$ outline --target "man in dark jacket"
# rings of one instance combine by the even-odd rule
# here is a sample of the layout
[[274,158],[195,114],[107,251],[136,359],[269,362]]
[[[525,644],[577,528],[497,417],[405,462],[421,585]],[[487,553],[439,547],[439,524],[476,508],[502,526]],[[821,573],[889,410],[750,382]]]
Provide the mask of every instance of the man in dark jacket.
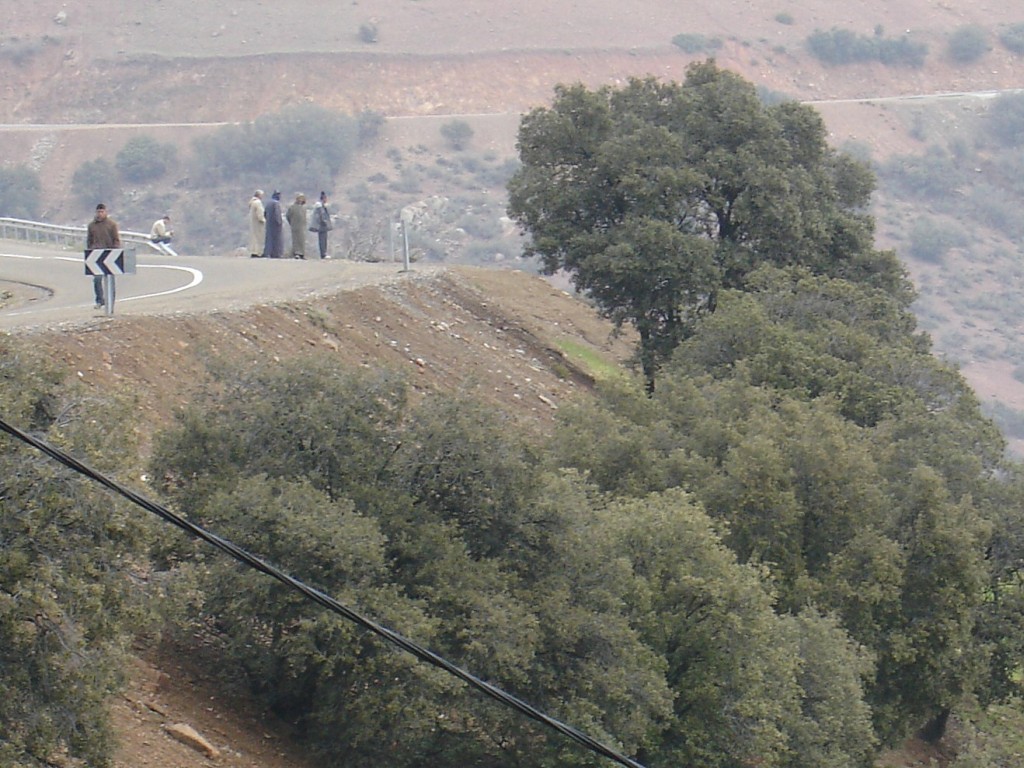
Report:
[[[88,224],[86,250],[112,248],[121,248],[119,229],[116,221],[108,217],[106,206],[100,202],[96,207],[94,219]],[[106,303],[104,293],[103,275],[94,275],[93,282],[96,308],[103,308]]]
[[328,233],[333,227],[331,220],[331,215],[328,209],[328,200],[326,192],[321,191],[319,201],[314,205],[310,227],[310,231],[316,231],[318,235],[319,254],[321,259],[329,258],[328,251]]

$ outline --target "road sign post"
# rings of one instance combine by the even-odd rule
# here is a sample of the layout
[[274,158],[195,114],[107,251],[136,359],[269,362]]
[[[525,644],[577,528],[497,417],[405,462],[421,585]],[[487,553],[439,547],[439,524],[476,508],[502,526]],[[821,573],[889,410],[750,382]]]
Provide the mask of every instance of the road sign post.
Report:
[[112,248],[101,248],[84,250],[84,259],[85,275],[95,277],[102,276],[104,285],[104,293],[106,314],[112,315],[115,297],[115,275],[124,274],[136,274],[136,253],[134,249]]

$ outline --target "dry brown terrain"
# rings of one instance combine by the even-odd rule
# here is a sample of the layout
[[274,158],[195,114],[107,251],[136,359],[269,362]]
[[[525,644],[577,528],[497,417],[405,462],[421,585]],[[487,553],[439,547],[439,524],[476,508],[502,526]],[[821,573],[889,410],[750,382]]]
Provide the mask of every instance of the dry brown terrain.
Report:
[[[62,223],[79,222],[84,212],[66,199],[72,172],[83,160],[113,156],[127,138],[141,131],[183,147],[212,125],[175,125],[245,121],[290,104],[309,102],[347,111],[374,109],[388,117],[380,155],[389,147],[436,146],[439,121],[458,115],[472,122],[479,146],[512,157],[519,114],[549,100],[555,83],[578,81],[594,87],[648,75],[679,80],[693,57],[670,45],[675,33],[698,33],[722,38],[716,59],[759,85],[810,101],[1024,86],[1024,63],[997,46],[976,64],[955,68],[940,55],[948,32],[972,22],[993,30],[1024,19],[1015,3],[918,0],[839,3],[829,0],[687,2],[600,0],[497,4],[471,0],[356,0],[344,3],[273,0],[197,3],[192,0],[79,0],[75,3],[7,3],[0,57],[5,79],[0,90],[0,162],[29,162],[42,173],[48,219]],[[86,383],[99,388],[114,383],[137,392],[139,425],[162,423],[188,396],[183,384],[201,379],[207,354],[278,360],[302,352],[334,355],[355,365],[394,365],[405,370],[424,397],[439,388],[470,390],[543,430],[558,406],[587,390],[587,372],[558,350],[567,338],[617,361],[629,355],[628,341],[613,339],[589,309],[543,281],[521,273],[469,270],[321,298],[293,300],[248,310],[181,317],[96,320],[34,337]],[[197,768],[215,763],[168,737],[162,726],[187,721],[223,751],[218,766],[307,768],[286,741],[286,729],[225,696],[216,685],[154,653],[144,653],[134,668],[130,688],[113,706],[121,741],[117,768]],[[828,70],[807,57],[801,42],[815,29],[843,28],[870,35],[878,24],[892,37],[907,31],[933,48],[927,68],[910,71],[867,64]],[[881,157],[916,146],[898,114],[877,104],[820,104],[836,143],[854,138]],[[972,372],[971,381],[983,396],[1012,394],[1020,387],[1004,369]],[[886,765],[926,765],[931,754],[903,753],[887,758]],[[381,158],[367,155],[350,173],[365,175]],[[360,26],[375,25],[378,42],[361,42]],[[793,23],[775,20],[784,11]]]

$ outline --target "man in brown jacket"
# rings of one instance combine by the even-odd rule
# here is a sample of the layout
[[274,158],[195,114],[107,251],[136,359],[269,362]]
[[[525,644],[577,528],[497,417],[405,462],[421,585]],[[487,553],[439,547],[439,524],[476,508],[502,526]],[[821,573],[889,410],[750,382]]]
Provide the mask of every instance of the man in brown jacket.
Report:
[[[108,217],[106,207],[102,202],[96,206],[95,217],[88,225],[87,232],[86,250],[105,248],[121,248],[121,243],[118,225],[114,220]],[[106,303],[104,293],[103,275],[94,275],[94,284],[95,304],[96,308],[103,308]]]

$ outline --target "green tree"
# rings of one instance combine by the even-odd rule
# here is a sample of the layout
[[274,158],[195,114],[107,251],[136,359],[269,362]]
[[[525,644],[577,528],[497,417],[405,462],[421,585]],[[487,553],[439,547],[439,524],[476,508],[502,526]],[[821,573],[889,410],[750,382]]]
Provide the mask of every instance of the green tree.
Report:
[[108,202],[115,200],[120,189],[120,184],[117,172],[113,164],[103,158],[83,162],[73,173],[71,188],[79,203],[92,209],[98,202]]
[[1015,53],[1020,53],[1024,52],[1024,23],[1014,23],[999,32],[999,40],[1007,49]]
[[683,84],[661,84],[652,79],[631,81],[625,88],[590,91],[582,86],[558,87],[553,107],[536,109],[524,117],[517,138],[522,165],[509,183],[509,212],[531,236],[525,252],[540,258],[544,272],[569,271],[576,286],[618,325],[633,324],[640,336],[639,357],[649,388],[653,389],[656,371],[702,316],[714,310],[721,289],[742,287],[749,272],[762,263],[804,264],[817,273],[873,282],[893,292],[905,292],[901,268],[892,253],[877,253],[872,246],[873,221],[865,212],[874,181],[865,165],[829,149],[819,114],[793,102],[765,107],[751,84],[709,62],[691,65]]
[[999,96],[993,104],[989,112],[988,130],[1003,146],[1018,146],[1024,135],[1024,94],[1008,93]]
[[1017,765],[1024,750],[1024,713],[1020,699],[1015,699],[1005,704],[997,705],[972,713],[969,718],[963,718],[963,734],[960,738],[956,756],[950,763],[950,768],[1006,768]]
[[756,764],[778,766],[867,766],[874,746],[869,711],[864,701],[863,680],[872,672],[869,659],[834,621],[806,612],[797,618],[776,615],[772,607],[773,596],[756,567],[740,565],[719,539],[710,520],[686,494],[677,490],[612,504],[598,515],[596,527],[602,531],[606,559],[622,558],[631,566],[636,582],[629,605],[644,639],[665,658],[667,679],[674,694],[675,716],[648,755],[651,764],[721,766]]
[[406,390],[401,378],[385,371],[360,375],[347,372],[328,359],[299,358],[286,367],[274,365],[258,366],[243,371],[224,363],[215,371],[219,389],[199,400],[204,408],[182,410],[175,426],[159,436],[151,463],[152,473],[179,507],[187,512],[211,493],[235,484],[240,476],[265,474],[270,477],[304,477],[333,499],[344,497],[359,500],[361,489],[372,487],[396,450],[396,425],[404,413]]
[[138,136],[128,140],[116,156],[115,163],[117,170],[124,179],[135,182],[146,182],[163,176],[176,157],[175,145],[162,143],[149,136]]
[[42,188],[39,174],[26,165],[0,167],[0,216],[28,219],[38,218],[41,207]]
[[[204,175],[212,179],[237,181],[238,177],[264,179],[269,175],[280,176],[289,172],[293,182],[303,182],[311,188],[319,187],[323,180],[333,178],[348,162],[359,141],[360,126],[357,120],[345,114],[334,112],[315,105],[307,104],[284,109],[277,113],[262,116],[250,123],[222,127],[212,134],[197,139],[193,145],[197,162]],[[289,169],[305,167],[307,173],[297,180]]]
[[[222,382],[158,442],[152,469],[166,490],[188,514],[241,543],[508,690],[610,742],[619,741],[632,751],[649,742],[671,705],[658,656],[644,645],[625,608],[632,584],[619,577],[620,563],[606,563],[589,541],[590,500],[579,483],[535,472],[532,448],[480,406],[442,399],[409,411],[401,385],[388,374],[351,376],[327,360],[309,360],[244,374],[226,367]],[[353,760],[413,766],[429,754],[434,764],[515,766],[529,753],[539,765],[590,764],[594,761],[515,712],[479,701],[479,695],[440,673],[387,650],[337,618],[323,615],[255,574],[201,561],[204,616],[228,631],[232,656],[273,705],[304,728],[307,741],[336,764]],[[176,559],[192,562],[189,552],[176,552]]]
[[968,25],[959,27],[950,34],[947,44],[947,50],[950,57],[957,63],[969,63],[977,60],[989,50],[988,33],[983,27],[976,25]]
[[899,623],[892,627],[879,645],[879,673],[873,695],[876,721],[884,735],[902,737],[908,728],[926,722],[925,736],[936,741],[944,735],[947,718],[955,707],[976,690],[982,678],[985,649],[975,641],[976,622],[988,582],[988,570],[985,561],[989,527],[968,500],[953,504],[940,478],[931,469],[921,468],[908,477],[900,534],[907,558],[900,598],[901,612]]
[[[130,570],[144,561],[147,527],[139,514],[111,501],[109,493],[60,468],[30,448],[4,435],[0,442],[0,716],[0,763],[21,768],[42,768],[70,756],[92,766],[110,766],[114,746],[107,709],[110,697],[120,686],[122,658],[133,629],[143,628],[146,614]],[[54,367],[26,349],[6,340],[0,347],[0,411],[10,423],[38,435],[107,472],[135,452],[123,420],[116,418],[121,402],[109,408],[64,387]]]
[[457,151],[465,149],[472,137],[474,132],[469,123],[463,120],[453,120],[443,124],[440,129],[441,136],[446,140],[451,148]]
[[643,405],[640,393],[612,393],[604,405],[564,415],[567,433],[556,438],[557,456],[613,494],[633,497],[676,486],[689,490],[714,519],[726,522],[721,537],[742,562],[760,565],[774,583],[779,610],[797,613],[808,604],[837,617],[852,638],[876,656],[879,670],[865,688],[879,736],[891,741],[929,722],[937,735],[950,711],[974,695],[987,700],[1019,691],[1014,670],[1021,664],[1019,574],[1024,563],[1019,482],[1003,462],[1003,441],[958,373],[934,358],[901,299],[871,286],[809,273],[806,269],[763,268],[748,276],[747,291],[722,291],[718,307],[676,351],[653,398]]

